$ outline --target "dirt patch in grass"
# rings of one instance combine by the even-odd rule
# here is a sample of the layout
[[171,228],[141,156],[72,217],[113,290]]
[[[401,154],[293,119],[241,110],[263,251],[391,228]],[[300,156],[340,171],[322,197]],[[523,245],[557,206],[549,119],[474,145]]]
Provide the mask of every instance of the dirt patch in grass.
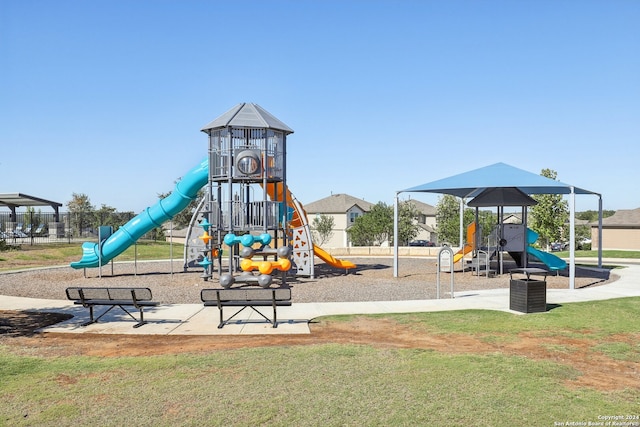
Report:
[[[585,338],[568,338],[564,336],[526,332],[519,334],[516,339],[486,339],[482,336],[462,334],[436,334],[416,330],[409,325],[383,318],[357,317],[349,322],[321,321],[310,324],[311,334],[297,335],[215,336],[177,336],[155,335],[140,336],[83,334],[35,333],[36,329],[68,319],[67,315],[52,313],[9,311],[0,311],[0,343],[16,350],[49,357],[76,355],[105,357],[143,356],[178,354],[202,354],[215,351],[254,347],[312,345],[331,343],[365,345],[383,348],[410,348],[431,350],[449,354],[489,354],[496,353],[554,362],[571,366],[581,374],[566,382],[569,387],[586,387],[604,391],[610,391],[640,388],[640,363],[614,359],[597,350],[598,341],[585,334]],[[611,335],[606,340],[636,346],[640,338],[640,333]]]

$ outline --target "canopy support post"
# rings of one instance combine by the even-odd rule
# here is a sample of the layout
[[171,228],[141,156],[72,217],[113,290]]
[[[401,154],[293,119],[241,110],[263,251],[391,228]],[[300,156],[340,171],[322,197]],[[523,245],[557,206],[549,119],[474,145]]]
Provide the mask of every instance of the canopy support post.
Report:
[[393,277],[396,278],[398,277],[398,218],[398,212],[399,196],[400,192],[396,192],[394,200],[394,250],[393,273]]

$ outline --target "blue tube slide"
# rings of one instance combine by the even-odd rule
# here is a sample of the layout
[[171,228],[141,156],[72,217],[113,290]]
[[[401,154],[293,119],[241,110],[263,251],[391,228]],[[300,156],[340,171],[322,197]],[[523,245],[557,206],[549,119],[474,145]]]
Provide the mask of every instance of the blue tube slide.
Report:
[[530,246],[527,246],[527,252],[539,260],[547,266],[551,270],[564,270],[567,266],[567,262],[553,254],[539,250]]
[[72,262],[70,266],[75,269],[99,267],[100,264],[104,265],[123,252],[132,245],[143,235],[152,229],[160,226],[186,208],[197,195],[198,191],[208,183],[208,158],[205,158],[202,162],[190,170],[176,185],[172,193],[151,207],[146,209],[121,227],[102,243],[102,258],[99,260],[99,243],[87,242],[82,244],[83,253],[80,261]]
[[567,263],[563,260],[557,256],[547,252],[541,251],[531,246],[536,241],[538,237],[538,233],[530,229],[527,229],[527,240],[528,244],[526,248],[527,253],[532,255],[543,263],[551,270],[563,270],[567,267]]

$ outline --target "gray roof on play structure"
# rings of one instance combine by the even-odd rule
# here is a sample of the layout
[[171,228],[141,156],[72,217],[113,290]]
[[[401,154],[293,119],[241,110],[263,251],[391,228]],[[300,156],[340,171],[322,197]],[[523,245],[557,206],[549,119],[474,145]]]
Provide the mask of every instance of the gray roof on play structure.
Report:
[[594,192],[580,188],[517,168],[503,163],[497,163],[491,165],[428,183],[405,189],[400,192],[424,192],[448,194],[463,198],[469,198],[478,196],[485,190],[493,188],[503,188],[507,187],[516,188],[525,194],[570,194],[572,187],[575,194],[599,194]]
[[206,125],[201,130],[204,132],[214,129],[219,129],[228,127],[249,128],[265,128],[283,131],[286,135],[295,132],[281,121],[264,109],[258,105],[253,103],[240,103],[228,111]]
[[487,188],[471,200],[467,205],[471,207],[482,207],[505,206],[532,206],[537,204],[537,201],[521,191],[517,188],[513,187],[500,187],[498,188]]

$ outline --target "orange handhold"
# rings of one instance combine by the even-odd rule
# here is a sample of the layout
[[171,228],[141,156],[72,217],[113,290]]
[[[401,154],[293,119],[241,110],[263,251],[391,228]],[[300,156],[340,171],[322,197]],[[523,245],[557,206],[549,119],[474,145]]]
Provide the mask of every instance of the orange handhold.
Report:
[[291,267],[291,260],[282,258],[277,261],[254,261],[250,259],[246,258],[241,261],[240,266],[243,271],[252,271],[257,269],[262,274],[271,274],[275,268],[275,270],[284,271],[288,271]]
[[254,266],[255,263],[250,259],[249,258],[245,258],[241,260],[240,265],[240,266],[243,271],[251,271],[255,269]]

